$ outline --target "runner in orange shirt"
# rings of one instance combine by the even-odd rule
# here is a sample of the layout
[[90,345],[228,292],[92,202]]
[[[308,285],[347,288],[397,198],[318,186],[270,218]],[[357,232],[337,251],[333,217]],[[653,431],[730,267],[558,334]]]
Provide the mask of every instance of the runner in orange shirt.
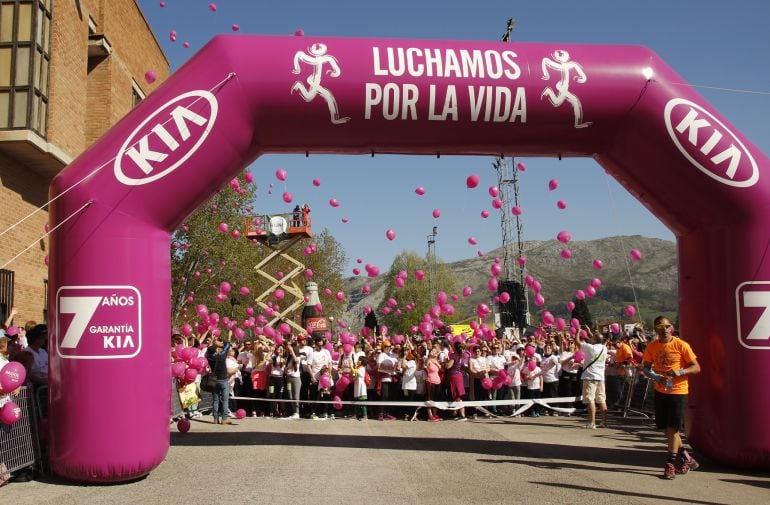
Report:
[[643,360],[645,374],[655,381],[655,418],[658,429],[665,430],[668,453],[663,475],[663,479],[674,480],[676,473],[684,474],[691,470],[695,470],[700,465],[687,453],[682,444],[680,433],[683,429],[688,390],[688,376],[701,372],[696,357],[689,344],[678,338],[673,337],[673,327],[668,318],[659,315],[653,323],[658,338],[649,343],[645,351]]

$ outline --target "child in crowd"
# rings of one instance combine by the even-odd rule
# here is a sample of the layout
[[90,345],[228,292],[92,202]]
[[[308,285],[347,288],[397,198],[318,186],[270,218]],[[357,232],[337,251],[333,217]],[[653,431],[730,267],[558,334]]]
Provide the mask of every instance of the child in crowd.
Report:
[[[370,384],[372,381],[367,369],[367,357],[362,355],[358,359],[356,365],[355,378],[353,388],[353,393],[355,401],[360,402],[367,400],[367,377]],[[367,409],[365,405],[361,405],[357,407],[356,417],[359,421],[363,421],[367,420]]]

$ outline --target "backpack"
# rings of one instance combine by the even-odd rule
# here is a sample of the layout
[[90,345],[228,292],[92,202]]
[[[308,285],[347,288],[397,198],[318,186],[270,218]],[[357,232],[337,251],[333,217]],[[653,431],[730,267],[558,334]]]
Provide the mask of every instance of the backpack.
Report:
[[371,385],[372,380],[370,375],[368,371],[365,371],[364,381],[366,385],[367,386]]

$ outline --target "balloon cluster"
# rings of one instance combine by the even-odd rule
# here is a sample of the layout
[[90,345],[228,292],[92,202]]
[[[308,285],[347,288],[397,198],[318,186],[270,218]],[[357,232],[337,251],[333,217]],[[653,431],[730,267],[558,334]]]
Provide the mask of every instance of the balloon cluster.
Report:
[[[22,385],[26,379],[26,370],[22,364],[16,361],[8,362],[8,363],[0,369],[0,396],[14,392]],[[21,419],[22,412],[18,404],[12,401],[7,401],[0,408],[0,422],[9,425],[13,425]]]
[[207,359],[199,357],[199,350],[194,347],[189,347],[179,344],[172,350],[172,356],[174,360],[171,366],[172,376],[178,379],[181,385],[185,385],[194,382],[198,376],[204,373],[208,367]]

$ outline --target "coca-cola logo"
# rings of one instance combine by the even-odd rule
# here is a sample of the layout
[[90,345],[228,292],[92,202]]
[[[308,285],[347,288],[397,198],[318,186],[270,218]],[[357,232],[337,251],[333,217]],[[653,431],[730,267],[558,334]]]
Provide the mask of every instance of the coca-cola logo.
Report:
[[306,320],[306,326],[308,330],[313,331],[324,331],[328,330],[328,321],[324,318],[310,318]]

